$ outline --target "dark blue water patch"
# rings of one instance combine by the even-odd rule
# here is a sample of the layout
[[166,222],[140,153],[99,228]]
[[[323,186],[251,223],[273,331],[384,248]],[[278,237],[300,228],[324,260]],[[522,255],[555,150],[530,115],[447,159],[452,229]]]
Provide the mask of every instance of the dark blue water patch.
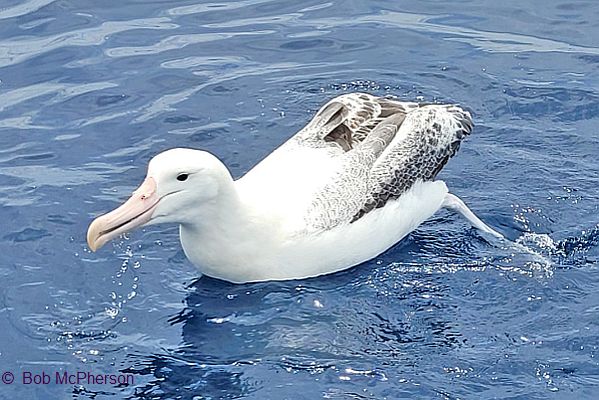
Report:
[[588,91],[557,88],[522,87],[506,89],[505,93],[516,100],[510,100],[504,107],[496,110],[501,113],[507,112],[519,115],[536,115],[534,116],[546,115],[553,119],[558,119],[562,121],[576,121],[584,119],[591,119],[596,118],[599,105],[599,97],[592,92]]
[[168,117],[164,119],[165,124],[166,123],[175,124],[186,123],[195,122],[199,120],[199,118],[185,115],[180,115],[178,116]]
[[52,235],[46,230],[44,229],[24,228],[23,230],[11,233],[3,236],[3,239],[8,240],[14,242],[25,242],[36,241],[42,238],[47,237]]
[[192,134],[189,138],[190,142],[195,142],[201,145],[213,139],[215,135],[226,134],[229,130],[225,128],[218,128],[216,129],[210,129],[205,131]]
[[[165,362],[161,357],[157,357],[153,360],[157,363],[148,367],[154,374],[156,379],[150,381],[147,385],[137,388],[134,394],[126,399],[144,399],[164,395],[168,396],[172,393],[178,393],[182,396],[191,398],[197,392],[208,393],[210,397],[228,399],[238,398],[248,396],[259,388],[252,389],[251,384],[245,381],[241,372],[234,372],[223,366],[220,371],[211,368],[211,372],[199,367],[191,368],[187,365],[181,365]],[[182,376],[186,379],[173,382],[171,376]],[[123,372],[131,372],[129,369]]]
[[366,50],[372,47],[372,43],[355,39],[347,39],[337,40],[322,38],[308,38],[304,39],[298,39],[281,41],[263,40],[250,42],[252,47],[258,50],[276,51],[278,48],[292,52],[296,52],[304,54],[311,60],[319,60],[317,56],[323,56],[329,53],[353,53]]
[[569,265],[583,265],[594,264],[597,260],[597,254],[587,254],[590,253],[597,253],[599,242],[599,228],[597,226],[580,234],[580,236],[570,237],[558,242],[557,247],[557,254],[563,258],[562,263]]
[[123,94],[116,94],[114,95],[106,95],[98,96],[96,99],[96,104],[101,107],[109,106],[124,101],[126,101],[130,96]]
[[303,40],[298,40],[292,41],[285,43],[280,46],[282,49],[297,50],[302,50],[320,47],[321,48],[331,47],[335,44],[332,40],[316,39],[307,39]]
[[595,64],[595,65],[599,64],[599,55],[583,55],[579,56],[580,59],[591,64]]
[[66,216],[62,215],[48,215],[47,220],[49,222],[57,224],[66,225],[73,225],[76,223],[72,216],[70,218]]
[[52,159],[56,157],[56,155],[52,153],[42,153],[38,154],[34,154],[28,155],[22,157],[25,162],[38,161],[43,160],[47,160]]
[[239,90],[239,89],[231,87],[228,87],[224,85],[217,85],[211,88],[212,92],[220,94],[225,94],[230,93],[230,92]]

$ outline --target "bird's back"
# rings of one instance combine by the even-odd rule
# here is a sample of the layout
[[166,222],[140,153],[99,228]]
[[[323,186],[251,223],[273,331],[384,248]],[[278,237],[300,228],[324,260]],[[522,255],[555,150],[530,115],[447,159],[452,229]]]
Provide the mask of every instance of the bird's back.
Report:
[[351,93],[334,98],[319,110],[312,120],[299,132],[257,165],[236,183],[241,196],[256,207],[265,210],[286,221],[287,230],[307,233],[327,231],[339,226],[354,223],[373,211],[399,198],[413,187],[416,182],[432,180],[459,148],[460,142],[472,130],[472,122],[469,114],[457,106],[402,102],[361,93]]

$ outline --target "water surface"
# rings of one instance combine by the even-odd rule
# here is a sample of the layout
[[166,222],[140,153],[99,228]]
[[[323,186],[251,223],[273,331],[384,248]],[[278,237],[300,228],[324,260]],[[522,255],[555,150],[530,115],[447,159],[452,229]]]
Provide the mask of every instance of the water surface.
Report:
[[[271,399],[526,398],[593,398],[599,388],[597,349],[599,342],[598,208],[599,166],[599,5],[594,1],[342,1],[338,2],[251,0],[225,2],[141,1],[4,0],[0,6],[0,309],[0,372],[14,371],[17,382],[0,386],[0,398],[141,399]],[[201,277],[181,252],[176,226],[154,226],[118,240],[95,255],[85,247],[85,230],[93,217],[117,205],[143,180],[148,159],[162,150],[180,146],[206,149],[220,156],[237,178],[298,130],[323,103],[334,96],[356,90],[416,101],[457,102],[473,112],[476,130],[440,175],[484,220],[545,258],[517,248],[490,243],[458,216],[442,211],[381,257],[340,274],[300,281],[236,285]],[[17,381],[23,371],[84,371],[134,374],[135,385],[22,385]]]

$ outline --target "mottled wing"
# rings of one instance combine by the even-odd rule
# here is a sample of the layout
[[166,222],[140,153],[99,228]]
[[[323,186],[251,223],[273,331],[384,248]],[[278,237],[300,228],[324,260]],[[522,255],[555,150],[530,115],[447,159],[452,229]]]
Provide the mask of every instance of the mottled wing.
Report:
[[395,136],[393,141],[377,159],[369,173],[369,191],[362,206],[351,220],[355,221],[370,211],[383,206],[390,200],[398,198],[412,186],[417,180],[426,181],[433,180],[452,156],[456,154],[463,138],[471,132],[473,124],[469,113],[454,105],[426,105],[410,112],[404,119]]
[[342,223],[353,222],[369,212],[402,195],[418,180],[432,180],[459,148],[460,142],[472,130],[472,122],[469,114],[455,105],[421,105],[380,98],[361,93],[355,93],[337,97],[322,107],[310,123],[293,138],[297,144],[318,148],[325,148],[331,156],[338,159],[338,172],[334,174],[332,180],[317,192],[306,216],[307,225],[317,229],[329,229]]
[[367,138],[381,121],[392,115],[406,115],[409,110],[419,107],[416,103],[401,103],[363,93],[350,93],[335,98],[321,108],[313,118],[293,139],[305,145],[316,147],[325,147],[347,152],[355,148]]

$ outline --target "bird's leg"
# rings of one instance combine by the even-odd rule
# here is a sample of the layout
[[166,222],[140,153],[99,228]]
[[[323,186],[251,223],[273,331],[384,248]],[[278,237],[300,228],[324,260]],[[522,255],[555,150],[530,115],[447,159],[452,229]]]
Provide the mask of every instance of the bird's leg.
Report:
[[463,216],[469,221],[472,226],[482,231],[490,234],[498,238],[504,238],[504,236],[487,225],[476,216],[466,205],[460,198],[450,193],[447,193],[442,203],[442,207],[447,208],[459,213]]

